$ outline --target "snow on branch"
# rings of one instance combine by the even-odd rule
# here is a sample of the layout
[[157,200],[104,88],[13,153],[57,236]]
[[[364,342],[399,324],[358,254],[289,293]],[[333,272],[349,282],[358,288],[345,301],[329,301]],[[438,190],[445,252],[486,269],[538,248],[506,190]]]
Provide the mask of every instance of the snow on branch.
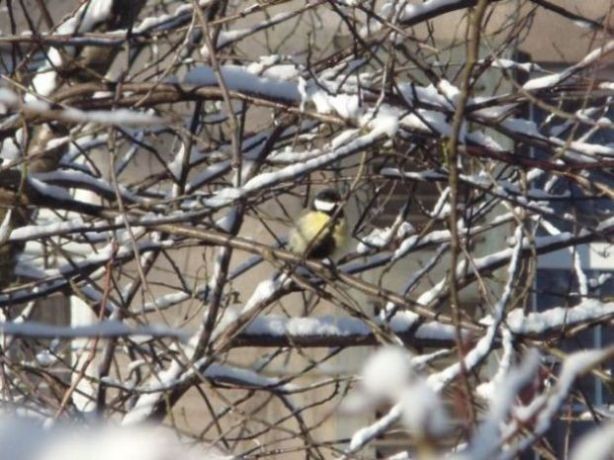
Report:
[[[0,404],[19,413],[35,414],[48,424],[109,418],[129,424],[167,420],[178,435],[197,445],[214,438],[232,458],[296,455],[313,458],[391,455],[395,458],[505,458],[537,452],[556,459],[586,449],[539,442],[555,436],[561,419],[575,440],[576,419],[599,424],[609,416],[605,394],[611,356],[606,328],[613,322],[611,243],[613,231],[612,44],[602,19],[610,12],[595,1],[593,17],[538,0],[510,15],[506,3],[483,0],[251,2],[82,0],[70,12],[54,1],[6,3],[10,26],[0,38],[0,265]],[[314,242],[327,257],[299,253],[287,235],[303,233],[303,225],[321,230]],[[543,42],[561,50],[561,36],[533,28],[554,16],[568,48],[549,56]],[[338,193],[333,213],[316,211],[314,198],[327,187]],[[587,337],[595,350],[577,353],[577,342]],[[573,35],[588,26],[592,36]]]
[[[220,69],[221,76],[229,91],[234,91],[250,93],[274,99],[284,100],[288,102],[297,103],[301,97],[298,89],[298,85],[281,80],[276,80],[260,77],[249,72],[243,66],[236,66],[228,65]],[[219,83],[214,71],[211,67],[197,67],[188,72],[183,81],[184,84],[198,86],[218,86]]]
[[572,76],[581,70],[596,63],[600,60],[605,58],[614,51],[614,40],[611,40],[595,49],[588,54],[579,62],[561,72],[546,76],[535,78],[528,81],[523,85],[523,89],[530,91],[541,90],[554,87]]
[[560,330],[578,325],[611,320],[614,316],[614,302],[603,302],[596,299],[585,299],[578,305],[571,307],[557,307],[548,309],[543,311],[526,313],[521,309],[516,309],[508,312],[506,319],[506,323],[512,332],[516,334],[530,336],[534,335],[541,336],[546,333],[560,332]]
[[96,123],[104,125],[140,127],[154,127],[163,124],[163,119],[157,116],[147,113],[121,108],[106,111],[104,110],[95,110],[85,111],[73,107],[53,105],[41,100],[29,100],[21,101],[20,97],[12,91],[5,88],[0,88],[0,105],[4,110],[13,109],[18,111],[25,115],[32,117],[41,117],[52,120],[60,120],[64,122],[79,123]]
[[119,321],[106,320],[99,323],[87,326],[57,326],[30,321],[20,322],[0,322],[0,334],[23,338],[52,339],[67,339],[89,337],[112,338],[124,337],[145,338],[174,338],[184,340],[186,336],[185,332],[178,329],[160,325],[152,325],[133,327]]
[[[284,343],[302,347],[319,346],[326,344],[330,346],[357,346],[376,342],[376,336],[367,323],[357,318],[328,316],[303,318],[298,317],[290,318],[268,315],[255,318],[237,339],[236,345],[241,347],[243,342],[252,346],[256,344],[263,346],[279,346]],[[454,342],[454,332],[452,326],[433,322],[427,322],[421,325],[414,331],[416,324],[401,317],[392,319],[389,325],[395,334],[411,343],[422,346],[436,346],[437,344],[450,343]]]
[[317,157],[304,162],[291,165],[273,172],[262,173],[256,176],[239,188],[229,188],[223,189],[218,192],[214,196],[203,201],[204,206],[208,207],[219,208],[225,206],[246,195],[265,188],[282,181],[291,180],[306,174],[319,168],[322,168],[336,161],[340,161],[347,157],[358,153],[376,144],[386,133],[378,129],[373,129],[372,131],[342,146]]
[[[92,30],[96,25],[106,21],[111,18],[114,0],[89,0],[83,4],[69,17],[61,23],[57,29],[58,34],[71,34],[87,32]],[[29,102],[36,101],[36,95],[44,96],[48,96],[57,88],[58,82],[58,77],[57,70],[61,68],[64,62],[63,56],[57,48],[51,48],[46,54],[46,62],[37,72],[31,84],[35,95],[28,94],[26,100]],[[68,49],[67,54],[71,55],[75,52]]]
[[516,409],[515,420],[509,424],[502,437],[506,438],[516,431],[520,425],[534,419],[534,426],[527,436],[512,447],[507,449],[498,456],[503,460],[510,460],[534,443],[546,432],[551,425],[555,415],[571,392],[573,383],[582,375],[592,370],[602,363],[614,359],[614,346],[602,349],[585,350],[571,354],[564,360],[561,372],[556,383],[550,391],[536,397],[528,407]]

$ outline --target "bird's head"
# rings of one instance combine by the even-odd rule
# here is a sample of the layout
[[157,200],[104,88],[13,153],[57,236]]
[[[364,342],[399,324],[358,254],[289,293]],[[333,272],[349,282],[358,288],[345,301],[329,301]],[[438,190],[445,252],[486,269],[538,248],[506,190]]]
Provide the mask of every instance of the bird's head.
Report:
[[342,205],[342,200],[338,192],[333,189],[327,188],[317,193],[313,200],[312,205],[312,209],[316,211],[322,212],[327,214],[332,215],[336,213],[341,209]]

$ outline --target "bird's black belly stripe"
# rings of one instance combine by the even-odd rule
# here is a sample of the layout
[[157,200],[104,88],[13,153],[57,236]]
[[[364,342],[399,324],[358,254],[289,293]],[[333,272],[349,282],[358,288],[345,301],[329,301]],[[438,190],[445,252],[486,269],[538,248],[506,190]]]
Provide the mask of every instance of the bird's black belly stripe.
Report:
[[335,241],[332,232],[326,232],[323,236],[313,243],[311,248],[306,256],[308,258],[321,259],[330,256],[334,252],[335,248]]

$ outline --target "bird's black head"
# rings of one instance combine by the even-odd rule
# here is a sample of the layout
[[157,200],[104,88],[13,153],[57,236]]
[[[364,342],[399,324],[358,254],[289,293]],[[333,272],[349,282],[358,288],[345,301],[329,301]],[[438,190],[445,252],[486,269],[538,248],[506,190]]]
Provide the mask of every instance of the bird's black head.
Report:
[[336,213],[341,208],[342,202],[341,198],[338,192],[333,189],[327,188],[317,193],[313,200],[312,205],[312,209],[316,211],[323,212],[332,215]]

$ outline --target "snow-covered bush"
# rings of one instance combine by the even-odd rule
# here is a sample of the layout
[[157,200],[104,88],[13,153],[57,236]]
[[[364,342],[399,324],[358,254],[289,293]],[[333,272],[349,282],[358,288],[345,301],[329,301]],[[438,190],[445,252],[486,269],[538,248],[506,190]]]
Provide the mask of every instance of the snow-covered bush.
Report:
[[[196,445],[211,445],[230,455],[249,457],[370,458],[377,455],[510,458],[532,450],[549,458],[582,457],[587,452],[606,452],[612,409],[612,323],[614,316],[612,264],[614,156],[611,1],[566,2],[461,0],[359,1],[86,0],[69,2],[1,2],[0,27],[0,395],[4,413],[35,417],[47,426],[57,423],[94,425],[104,418],[128,427],[145,422],[165,424]],[[316,192],[333,186],[343,199],[350,243],[328,260],[307,259],[286,249],[286,235]],[[580,435],[595,427],[596,432],[580,444]]]

